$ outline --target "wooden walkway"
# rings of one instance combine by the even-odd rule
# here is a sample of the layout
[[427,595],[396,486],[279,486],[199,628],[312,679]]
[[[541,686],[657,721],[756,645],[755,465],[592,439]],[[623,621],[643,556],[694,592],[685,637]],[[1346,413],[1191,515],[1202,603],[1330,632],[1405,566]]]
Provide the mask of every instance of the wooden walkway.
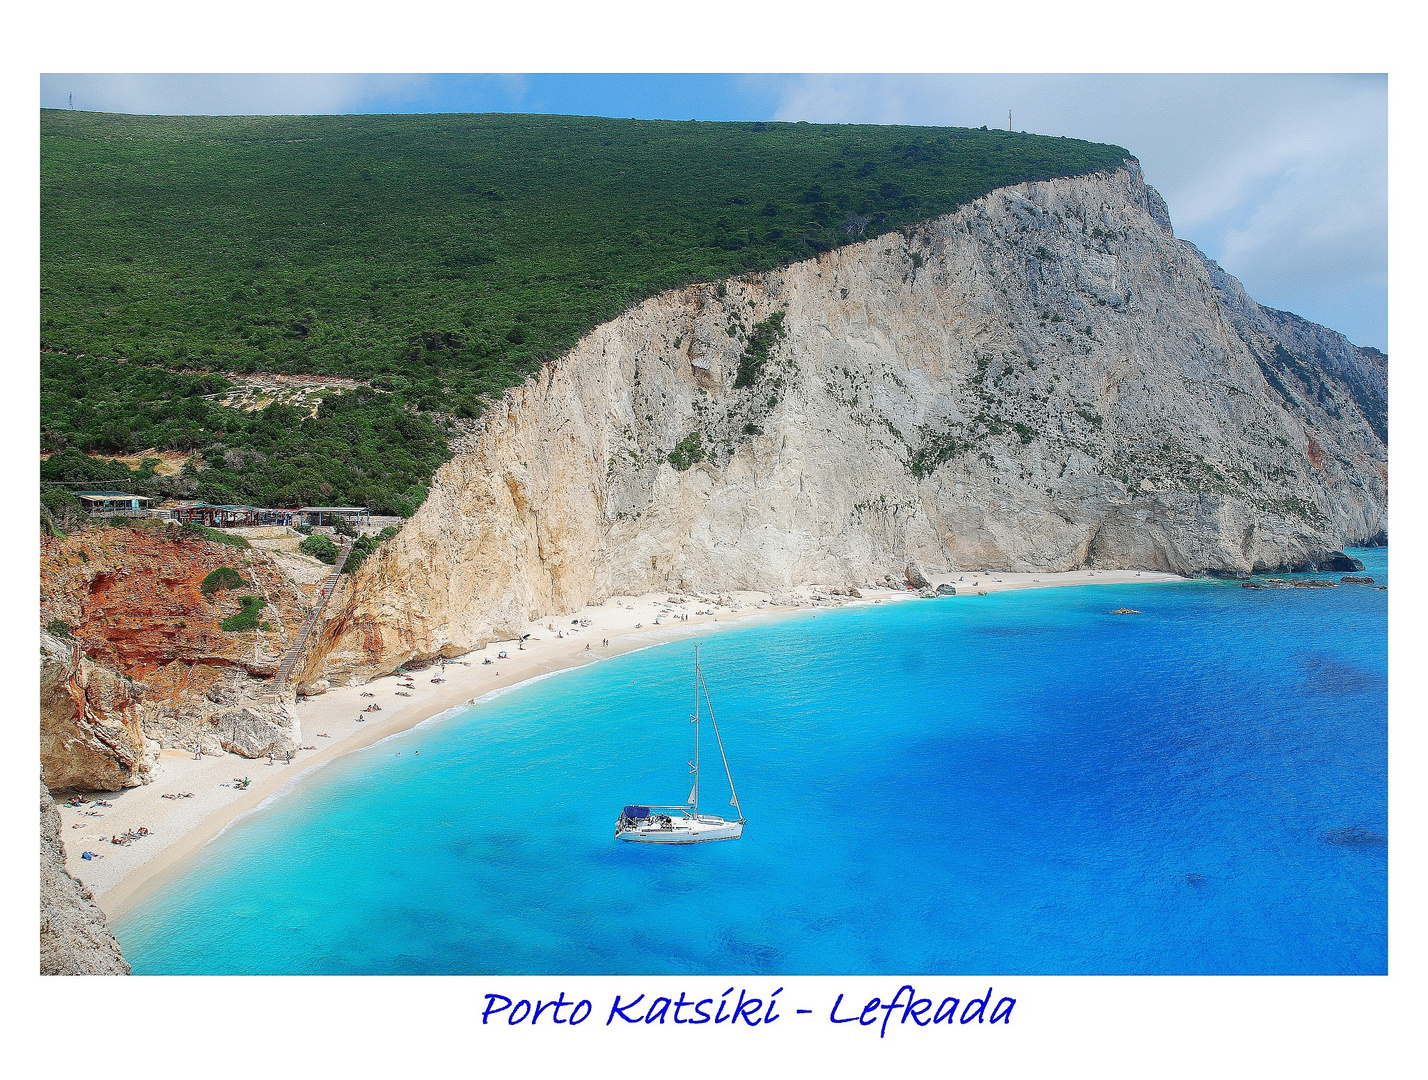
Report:
[[320,622],[327,603],[335,590],[337,582],[351,549],[351,542],[343,537],[339,556],[322,586],[318,604],[304,622],[296,640],[286,653],[272,685],[274,690],[281,690],[286,686],[291,674],[304,651],[313,631]]

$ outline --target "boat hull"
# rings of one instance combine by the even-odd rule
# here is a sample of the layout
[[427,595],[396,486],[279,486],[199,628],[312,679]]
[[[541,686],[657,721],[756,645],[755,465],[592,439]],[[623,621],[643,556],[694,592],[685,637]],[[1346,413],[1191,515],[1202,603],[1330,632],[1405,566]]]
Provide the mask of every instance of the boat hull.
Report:
[[661,844],[687,844],[740,839],[744,822],[719,819],[682,819],[676,817],[668,827],[652,823],[623,829],[617,835],[618,839],[629,842]]

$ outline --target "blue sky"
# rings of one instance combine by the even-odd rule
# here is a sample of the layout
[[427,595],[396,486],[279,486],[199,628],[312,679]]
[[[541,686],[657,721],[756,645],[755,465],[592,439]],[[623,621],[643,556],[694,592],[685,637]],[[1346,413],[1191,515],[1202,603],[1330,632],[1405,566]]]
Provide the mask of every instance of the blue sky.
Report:
[[519,111],[668,119],[757,120],[1005,126],[1009,108],[1015,129],[1109,142],[1126,147],[1141,160],[1147,180],[1166,197],[1178,235],[1189,239],[1240,279],[1254,298],[1336,328],[1357,343],[1387,349],[1387,78],[1380,75],[429,75],[41,75],[41,105],[95,110],[173,114]]

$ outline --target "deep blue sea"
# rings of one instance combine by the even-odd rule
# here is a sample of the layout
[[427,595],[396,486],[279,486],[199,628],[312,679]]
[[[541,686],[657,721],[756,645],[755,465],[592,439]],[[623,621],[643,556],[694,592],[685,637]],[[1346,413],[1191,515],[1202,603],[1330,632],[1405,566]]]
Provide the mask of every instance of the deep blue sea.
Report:
[[[902,973],[1385,973],[1387,965],[1387,592],[1354,585],[1314,590],[1249,590],[1231,582],[1198,582],[1061,588],[818,611],[720,630],[701,638],[701,658],[748,824],[741,841],[662,849],[612,840],[618,808],[629,802],[681,803],[689,789],[692,642],[667,643],[530,684],[334,762],[211,842],[187,873],[115,927],[135,973]],[[705,743],[702,807],[719,814],[728,789],[710,740]],[[1387,583],[1387,550],[1355,551],[1379,583]]]

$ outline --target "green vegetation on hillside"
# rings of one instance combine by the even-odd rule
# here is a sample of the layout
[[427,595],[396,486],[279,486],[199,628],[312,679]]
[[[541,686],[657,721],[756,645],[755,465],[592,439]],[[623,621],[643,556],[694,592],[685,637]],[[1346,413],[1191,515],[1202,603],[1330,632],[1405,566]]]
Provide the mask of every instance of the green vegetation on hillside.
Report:
[[741,356],[737,375],[734,383],[735,389],[753,385],[761,372],[771,350],[786,334],[783,324],[784,312],[776,312],[768,318],[754,325],[750,334],[746,348]]
[[366,558],[380,546],[397,534],[398,530],[395,526],[388,526],[376,534],[366,534],[356,539],[353,543],[343,567],[343,574],[353,574]]
[[[42,448],[54,454],[41,465],[41,481],[119,488],[141,494],[268,506],[365,505],[380,514],[410,515],[425,497],[425,481],[447,455],[446,433],[429,417],[366,387],[323,398],[316,415],[279,403],[251,413],[224,407],[205,394],[218,393],[229,384],[221,375],[177,372],[113,360],[48,353],[41,355]],[[180,477],[156,476],[157,458],[148,459],[137,469],[85,457],[86,453],[122,454],[150,448],[198,452]]]
[[327,536],[320,534],[316,534],[306,537],[298,546],[298,550],[315,558],[329,565],[335,564],[340,552],[336,544]]
[[[250,549],[251,545],[245,538],[222,531],[204,526],[194,522],[188,522],[176,528],[169,527],[170,534],[176,540],[186,537],[205,540],[209,542],[241,549]],[[115,518],[110,520],[117,523],[120,519]]]
[[705,455],[700,432],[695,431],[684,438],[667,456],[670,463],[678,471],[686,471],[696,463],[704,460]]
[[[188,478],[198,498],[276,504],[341,501],[406,514],[422,499],[454,418],[478,416],[487,401],[626,307],[663,289],[771,268],[946,212],[1005,184],[1116,167],[1125,150],[1073,140],[981,130],[843,125],[672,122],[519,115],[170,118],[44,110],[41,121],[42,327],[42,423],[47,450],[120,453],[153,448],[201,450],[207,467]],[[277,404],[252,414],[223,409],[209,396],[227,388],[223,373],[340,374],[371,381],[373,389],[328,396],[314,419]]]
[[200,591],[206,596],[211,596],[218,591],[236,589],[248,586],[248,582],[242,577],[238,570],[232,567],[224,566],[211,571],[201,582]]
[[268,601],[262,598],[249,595],[238,597],[241,605],[241,611],[223,620],[220,625],[222,630],[229,632],[239,632],[258,628],[258,617]]

